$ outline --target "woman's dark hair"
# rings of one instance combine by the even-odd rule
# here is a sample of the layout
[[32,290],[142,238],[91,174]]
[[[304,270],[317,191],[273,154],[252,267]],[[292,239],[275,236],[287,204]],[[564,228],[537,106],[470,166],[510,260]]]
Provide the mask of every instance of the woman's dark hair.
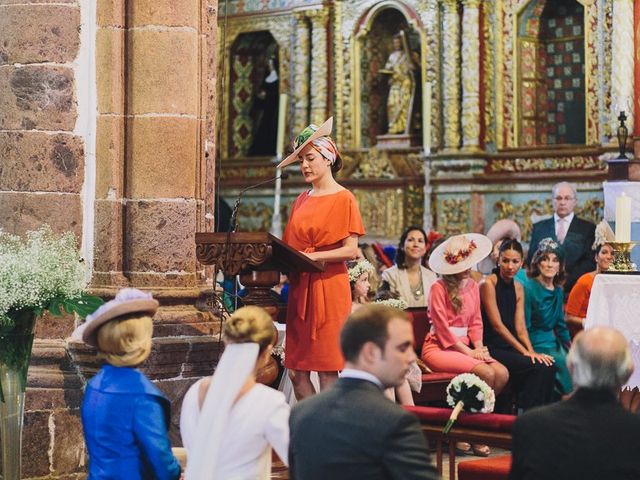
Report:
[[558,253],[548,250],[550,251],[538,251],[534,256],[529,267],[527,274],[528,278],[535,278],[539,276],[541,272],[539,266],[542,261],[549,259],[549,254],[555,254],[559,262],[559,269],[553,280],[554,287],[558,287],[564,284],[566,276],[564,268],[564,261]]
[[[401,269],[406,269],[405,261],[404,244],[410,232],[414,231],[418,231],[422,233],[425,241],[425,247],[429,238],[426,233],[420,226],[411,225],[405,229],[400,238],[396,255],[396,262],[397,266]],[[422,261],[423,266],[425,266],[426,256],[425,254]]]
[[508,237],[503,239],[499,249],[499,255],[508,250],[512,250],[516,251],[520,254],[523,259],[524,255],[523,249],[521,243],[517,239],[509,238]]
[[331,166],[331,170],[333,174],[337,173],[338,171],[342,169],[343,163],[340,153],[338,152],[336,159],[332,165]]
[[607,242],[599,244],[593,251],[595,257],[596,256],[597,256],[605,245],[610,247],[611,248],[612,248],[610,243],[605,243]]

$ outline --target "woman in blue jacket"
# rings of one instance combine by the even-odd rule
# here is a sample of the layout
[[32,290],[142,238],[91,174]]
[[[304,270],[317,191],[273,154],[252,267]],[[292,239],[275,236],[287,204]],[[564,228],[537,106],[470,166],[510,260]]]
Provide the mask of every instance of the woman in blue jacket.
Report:
[[170,404],[164,395],[136,368],[150,355],[152,332],[152,317],[159,304],[150,294],[134,289],[122,289],[114,299],[103,305],[80,327],[83,341],[97,348],[101,357],[107,362],[87,385],[82,405],[82,420],[85,439],[89,455],[89,467],[88,480],[124,479],[133,480],[160,479],[172,480],[180,478],[181,468],[172,453],[167,433],[169,424]]

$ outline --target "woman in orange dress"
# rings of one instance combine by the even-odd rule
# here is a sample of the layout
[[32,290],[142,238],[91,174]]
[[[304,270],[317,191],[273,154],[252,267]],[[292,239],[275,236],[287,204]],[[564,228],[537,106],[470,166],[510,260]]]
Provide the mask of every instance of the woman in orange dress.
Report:
[[332,117],[321,126],[309,125],[294,141],[295,151],[279,164],[280,169],[299,160],[304,179],[312,188],[302,193],[293,204],[283,239],[290,246],[304,253],[311,259],[324,264],[324,271],[319,273],[291,272],[287,313],[287,331],[285,345],[285,366],[288,370],[297,400],[316,393],[310,378],[310,371],[318,372],[321,390],[328,387],[337,379],[337,372],[343,368],[343,359],[339,344],[339,334],[343,323],[351,312],[352,302],[348,275],[345,261],[356,257],[358,237],[365,233],[356,200],[353,194],[337,183],[333,176],[342,166],[340,155],[330,135],[332,126]]

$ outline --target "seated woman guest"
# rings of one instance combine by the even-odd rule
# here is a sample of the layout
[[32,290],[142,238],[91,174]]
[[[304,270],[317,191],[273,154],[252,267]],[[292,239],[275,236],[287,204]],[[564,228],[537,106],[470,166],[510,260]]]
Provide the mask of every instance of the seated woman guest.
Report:
[[[369,302],[370,285],[370,277],[375,271],[375,267],[367,260],[347,262],[350,283],[352,295],[352,313]],[[411,391],[410,382],[407,379],[403,384],[395,388],[386,389],[385,394],[392,400],[396,400],[403,405],[415,405]],[[421,382],[421,370],[414,361],[411,366],[411,373],[417,382]]]
[[607,270],[613,261],[614,256],[614,252],[610,243],[615,240],[614,234],[607,222],[604,220],[596,227],[594,244],[595,254],[596,270],[582,275],[571,290],[568,299],[565,309],[566,317],[566,321],[569,327],[578,330],[582,329],[586,315],[592,286],[596,275]]
[[289,439],[288,419],[289,408],[282,393],[256,382],[256,373],[269,359],[276,334],[271,317],[265,310],[254,306],[239,308],[224,324],[224,336],[225,348],[213,376],[199,380],[191,386],[183,400],[180,423],[182,439],[187,452],[186,480],[215,479],[250,479],[264,480],[270,478],[271,468],[271,446],[286,465]]
[[[451,237],[436,248],[428,260],[431,270],[443,276],[432,285],[429,301],[429,310],[432,323],[431,331],[426,336],[422,351],[422,360],[433,372],[474,373],[484,380],[499,395],[510,377],[506,367],[491,357],[487,348],[483,343],[483,328],[478,284],[469,277],[471,268],[490,253],[492,246],[490,240],[483,235],[470,233]],[[473,449],[476,454],[483,456],[489,455],[488,447],[475,445]]]
[[423,265],[424,259],[427,252],[427,235],[422,228],[415,226],[410,226],[401,235],[396,256],[396,265],[382,272],[382,285],[381,290],[388,290],[396,297],[403,300],[410,307],[426,307],[431,286],[438,277]]
[[97,348],[99,356],[107,362],[87,384],[81,410],[83,429],[89,457],[88,479],[125,478],[134,480],[153,479],[179,479],[181,468],[172,453],[168,437],[170,402],[136,367],[146,360],[151,351],[153,326],[152,318],[158,307],[158,302],[149,294],[136,289],[128,288],[120,291],[113,300],[106,303],[88,317],[86,322],[77,329],[73,336],[80,335],[84,342]]
[[518,408],[524,410],[551,402],[553,398],[555,371],[551,355],[538,353],[533,349],[526,328],[524,314],[524,290],[521,284],[513,279],[523,264],[523,250],[521,244],[515,239],[502,240],[498,255],[498,267],[480,284],[480,293],[482,304],[483,332],[484,343],[488,348],[491,356],[507,367],[511,381],[517,396],[516,404]]
[[561,247],[552,238],[546,238],[540,241],[537,251],[533,255],[528,274],[529,280],[525,284],[525,315],[527,328],[533,349],[537,352],[550,355],[554,358],[556,369],[556,380],[555,391],[558,396],[565,395],[572,391],[572,381],[566,366],[566,353],[571,342],[569,333],[564,319],[563,308],[563,290],[561,286],[565,277]]

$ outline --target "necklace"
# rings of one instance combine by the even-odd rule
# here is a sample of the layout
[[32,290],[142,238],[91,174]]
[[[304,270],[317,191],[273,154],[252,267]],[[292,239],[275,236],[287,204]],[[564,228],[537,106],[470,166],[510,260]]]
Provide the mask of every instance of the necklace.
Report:
[[411,291],[413,296],[415,300],[419,300],[422,297],[423,293],[423,286],[422,275],[420,271],[419,273],[419,280],[418,284],[414,287],[411,287]]

